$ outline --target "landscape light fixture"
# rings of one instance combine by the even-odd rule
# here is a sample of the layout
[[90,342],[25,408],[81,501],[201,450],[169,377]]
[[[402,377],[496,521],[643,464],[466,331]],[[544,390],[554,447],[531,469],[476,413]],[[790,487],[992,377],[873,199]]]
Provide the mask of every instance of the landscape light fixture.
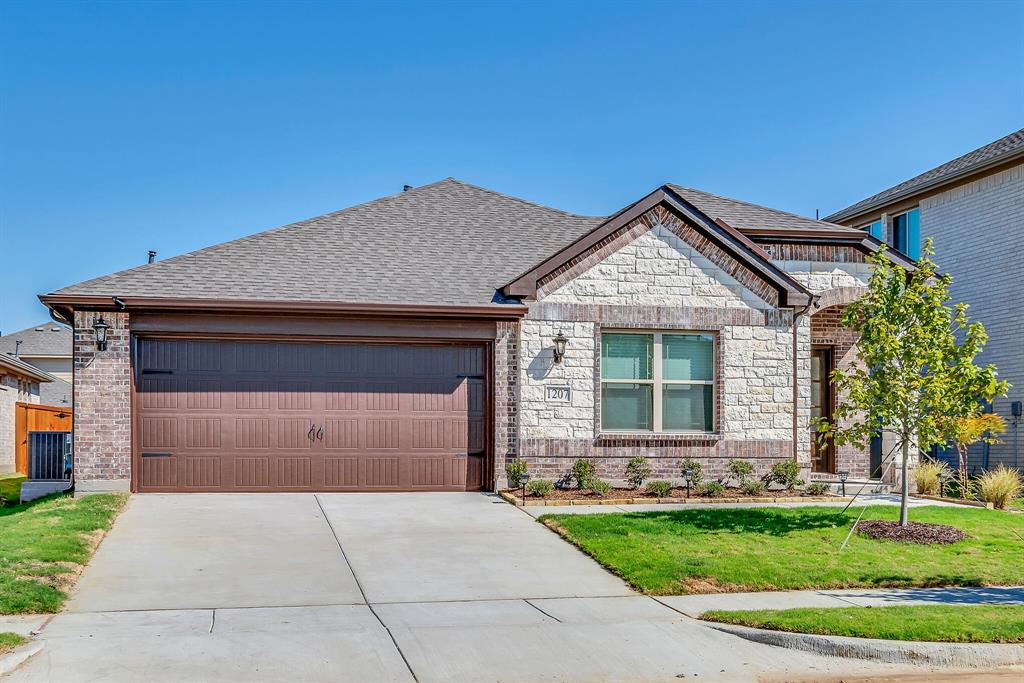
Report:
[[524,472],[520,475],[520,479],[522,490],[522,496],[523,504],[525,507],[526,501],[526,489],[530,476],[528,472]]
[[553,350],[554,361],[556,364],[561,363],[565,355],[568,339],[561,331],[554,337],[553,341],[554,345]]
[[695,472],[693,467],[687,466],[682,471],[682,475],[684,479],[686,488],[686,498],[688,499],[690,496],[690,488],[693,481],[695,477]]
[[110,327],[110,326],[101,315],[95,319],[92,326],[95,333],[97,351],[104,351],[107,347],[107,333]]
[[844,498],[846,496],[845,489],[845,484],[849,476],[849,471],[841,471],[837,472],[839,479],[841,483],[841,494]]

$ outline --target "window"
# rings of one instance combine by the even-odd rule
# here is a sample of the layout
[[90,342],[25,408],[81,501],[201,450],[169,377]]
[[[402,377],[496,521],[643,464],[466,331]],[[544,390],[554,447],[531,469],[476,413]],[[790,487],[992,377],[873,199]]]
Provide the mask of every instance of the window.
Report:
[[920,209],[914,209],[905,213],[894,216],[892,220],[892,233],[891,246],[912,258],[918,258],[920,254]]
[[872,236],[880,240],[884,241],[884,231],[880,220],[867,225],[861,226],[861,229],[867,232]]
[[601,335],[601,429],[607,431],[650,432],[713,432],[714,404],[714,336],[707,334],[686,334],[651,332],[608,332]]

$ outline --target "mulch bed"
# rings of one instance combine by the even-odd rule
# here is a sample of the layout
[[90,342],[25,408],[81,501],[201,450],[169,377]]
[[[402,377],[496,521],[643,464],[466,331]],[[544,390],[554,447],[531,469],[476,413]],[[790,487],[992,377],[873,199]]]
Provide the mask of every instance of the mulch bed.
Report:
[[[593,500],[648,499],[656,502],[658,498],[642,490],[626,489],[612,489],[606,496],[599,496],[587,489],[555,489],[550,495],[540,498],[527,491],[526,498],[530,500]],[[803,491],[799,490],[788,491],[784,490],[766,490],[755,496],[748,495],[736,488],[727,488],[721,498],[781,498],[804,497]],[[686,487],[677,487],[672,489],[669,498],[686,498]],[[522,498],[522,488],[506,489],[506,493]],[[690,498],[699,498],[695,491],[691,489]]]
[[868,538],[879,540],[889,540],[922,544],[952,544],[968,538],[968,535],[959,529],[949,525],[912,522],[906,527],[901,527],[898,522],[881,520],[866,520],[857,525],[857,532]]

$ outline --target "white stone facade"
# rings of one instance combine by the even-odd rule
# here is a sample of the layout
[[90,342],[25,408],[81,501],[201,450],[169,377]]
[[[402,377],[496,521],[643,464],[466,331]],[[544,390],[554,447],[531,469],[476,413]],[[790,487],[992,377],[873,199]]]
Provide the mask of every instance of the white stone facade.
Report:
[[740,283],[687,244],[668,228],[658,225],[563,286],[541,297],[545,302],[594,303],[617,305],[720,307],[750,307],[764,310],[771,307],[745,288]]
[[[744,309],[762,324],[728,324],[709,329],[698,327],[675,327],[651,323],[650,329],[711,332],[718,336],[717,351],[722,356],[717,364],[722,375],[716,385],[719,420],[714,435],[725,439],[752,440],[791,440],[793,431],[793,328],[786,317],[783,324],[767,324],[772,307],[661,225],[656,226],[567,283],[539,297],[538,303],[560,303],[633,308],[640,311],[646,307],[716,309]],[[614,323],[538,320],[533,313],[522,322],[520,352],[520,438],[593,439],[601,435],[596,401],[598,361],[596,347],[600,331],[618,329]],[[560,332],[569,338],[565,360],[558,365],[553,362],[552,338]],[[547,387],[569,386],[572,399],[567,403],[552,403],[546,398]],[[645,327],[642,323],[632,323],[629,328]]]

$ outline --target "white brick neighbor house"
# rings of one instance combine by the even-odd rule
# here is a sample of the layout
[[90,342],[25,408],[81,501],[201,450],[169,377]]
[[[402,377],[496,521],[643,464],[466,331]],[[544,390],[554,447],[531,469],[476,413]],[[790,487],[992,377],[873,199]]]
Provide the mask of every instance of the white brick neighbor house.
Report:
[[[1024,469],[1024,439],[1021,414],[1024,403],[1024,345],[1021,341],[1021,331],[1024,326],[1024,271],[1019,257],[1013,257],[1024,241],[1024,128],[861,201],[834,214],[825,219],[865,230],[916,259],[925,238],[934,238],[935,258],[941,269],[954,277],[951,292],[954,302],[968,302],[970,318],[983,322],[990,338],[978,362],[995,364],[1001,377],[1012,384],[1007,396],[995,400],[993,408],[1009,425],[997,444],[972,446],[969,456],[972,471],[1003,464]],[[943,455],[955,458],[952,452]]]
[[[507,460],[522,457],[535,477],[559,478],[577,458],[594,458],[603,477],[621,480],[626,459],[645,454],[660,477],[677,477],[681,458],[696,457],[712,475],[721,474],[729,458],[749,459],[761,472],[779,460],[795,459],[809,476],[831,479],[837,470],[868,478],[879,469],[868,450],[812,446],[810,415],[827,414],[835,403],[827,379],[831,367],[851,362],[855,340],[838,322],[842,307],[863,293],[868,273],[864,258],[881,244],[865,232],[667,184],[610,217],[576,216],[449,179],[337,212],[59,290],[40,299],[75,327],[74,376],[76,475],[79,491],[475,490],[501,487]],[[908,268],[913,261],[894,251],[889,258]],[[556,358],[556,339],[564,342],[564,356]]]

